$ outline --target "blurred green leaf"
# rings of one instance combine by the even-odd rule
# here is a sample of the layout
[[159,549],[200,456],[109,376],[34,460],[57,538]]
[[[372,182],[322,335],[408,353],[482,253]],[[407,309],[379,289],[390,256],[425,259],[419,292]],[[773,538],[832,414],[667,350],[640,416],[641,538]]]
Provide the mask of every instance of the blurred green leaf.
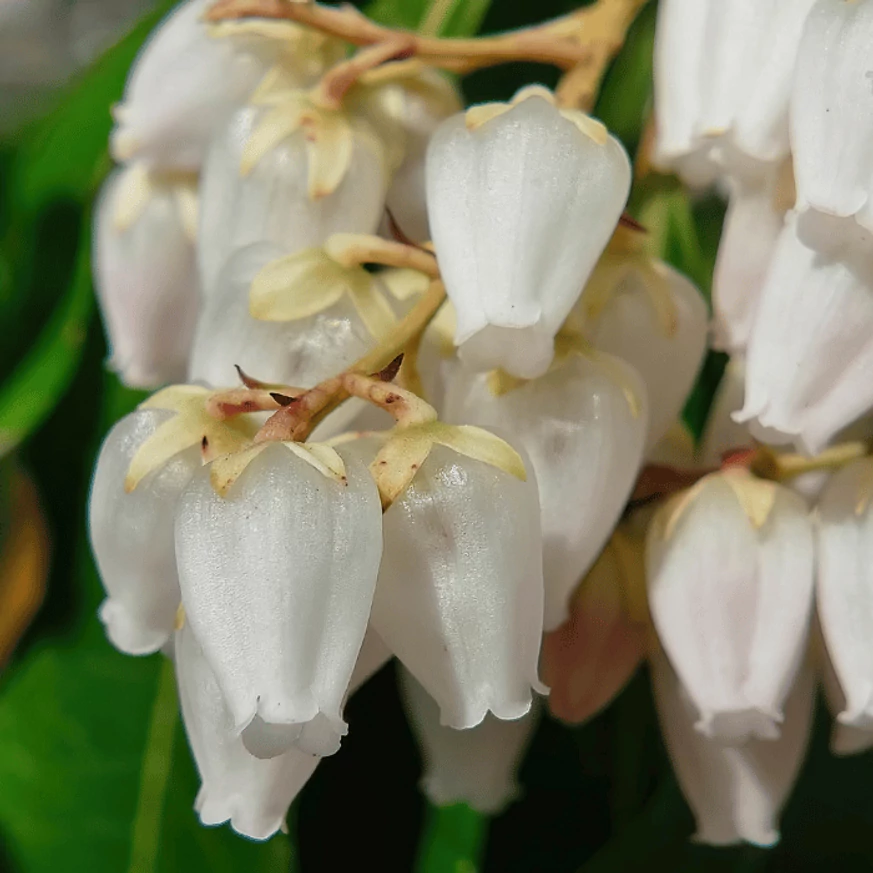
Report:
[[40,425],[66,390],[76,371],[81,357],[93,308],[90,253],[90,218],[86,217],[74,274],[68,292],[59,303],[36,342],[9,378],[0,388],[0,458],[16,446]]
[[416,873],[475,873],[479,870],[486,843],[489,818],[463,804],[457,804],[446,807],[429,806],[420,844],[421,848],[416,866]]
[[[108,646],[95,614],[103,593],[88,550],[83,507],[75,507],[80,533],[76,577],[77,589],[85,594],[84,624],[67,637],[43,640],[9,673],[0,698],[0,824],[9,855],[22,873],[56,873],[58,868],[97,873],[224,873],[282,871],[289,869],[289,843],[282,835],[263,845],[247,841],[225,829],[204,829],[193,811],[197,780],[179,723],[171,665],[160,656],[141,659],[125,657]],[[140,395],[123,389],[108,375],[103,429],[138,402]],[[93,452],[81,458],[90,468]]]

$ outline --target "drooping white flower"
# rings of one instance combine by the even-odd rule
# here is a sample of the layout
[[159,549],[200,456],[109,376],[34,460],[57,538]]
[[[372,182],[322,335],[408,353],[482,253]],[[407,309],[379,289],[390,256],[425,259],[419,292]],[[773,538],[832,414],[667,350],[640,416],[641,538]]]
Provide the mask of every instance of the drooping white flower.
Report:
[[543,605],[541,539],[535,480],[529,465],[526,483],[488,464],[462,456],[435,445],[409,486],[384,514],[384,551],[371,617],[373,628],[440,706],[442,724],[462,730],[480,724],[490,710],[498,719],[518,719],[530,710],[533,691],[545,691],[537,676]]
[[568,618],[568,603],[572,592],[596,558],[619,519],[642,461],[647,428],[647,402],[644,388],[636,372],[617,359],[602,354],[594,357],[572,354],[542,377],[505,391],[491,377],[457,368],[450,386],[447,407],[448,420],[491,426],[513,434],[529,455],[539,491],[543,544],[543,575],[545,586],[544,628],[551,631]]
[[745,391],[745,362],[741,354],[731,355],[712,401],[700,445],[699,455],[702,465],[719,465],[727,453],[754,448],[754,440],[747,426],[736,422],[733,417],[743,406]]
[[837,717],[840,724],[867,730],[873,729],[873,637],[869,629],[873,618],[873,511],[870,500],[873,487],[873,462],[864,458],[848,465],[832,477],[818,504],[817,535],[818,557],[817,600],[819,620],[830,659],[845,698],[845,708]]
[[465,363],[473,369],[488,370],[500,367],[515,376],[532,379],[545,373],[552,359],[554,337],[576,300],[615,226],[625,202],[630,184],[629,160],[620,144],[597,122],[579,113],[562,112],[537,89],[519,94],[513,104],[476,107],[443,123],[434,135],[427,153],[427,198],[431,230],[446,287],[457,313],[456,344]]
[[[363,120],[331,118],[337,129],[348,122],[350,141],[343,143],[313,144],[302,126],[281,137],[282,106],[264,108],[250,107],[240,108],[213,142],[204,166],[201,184],[201,219],[198,242],[198,258],[204,294],[212,294],[224,263],[232,252],[253,243],[270,242],[279,247],[284,255],[321,245],[333,232],[370,233],[376,229],[382,216],[388,182],[382,144]],[[259,131],[276,132],[276,138],[256,159],[251,156],[253,138]],[[288,107],[288,123],[303,112],[296,102]],[[343,173],[335,169],[343,164],[342,155],[349,161]],[[319,149],[323,157],[313,157],[313,149]]]
[[836,756],[849,756],[863,752],[873,747],[873,728],[862,728],[840,722],[838,717],[846,710],[847,698],[842,688],[820,630],[820,620],[813,629],[817,631],[815,642],[818,647],[821,686],[825,703],[829,713],[834,720],[831,727],[829,747],[832,754]]
[[775,252],[762,294],[748,348],[745,404],[737,420],[775,429],[793,438],[801,449],[814,453],[820,450],[836,433],[873,407],[873,383],[867,376],[873,369],[873,246],[866,240],[842,242],[832,237],[833,250],[825,252],[806,243],[795,213],[789,213]]
[[651,613],[662,644],[697,711],[696,729],[706,736],[739,743],[753,737],[772,739],[779,735],[784,701],[797,673],[806,643],[813,598],[813,532],[804,500],[784,487],[752,478],[748,473],[735,470],[707,476],[689,491],[677,496],[657,513],[649,532],[647,547],[647,578]]
[[873,96],[869,47],[873,38],[873,6],[868,2],[845,2],[841,0],[818,0],[813,7],[805,26],[799,51],[791,107],[791,138],[797,187],[797,208],[801,213],[811,210],[856,221],[873,233]]
[[[174,660],[184,723],[202,783],[194,805],[204,825],[217,825],[229,822],[236,832],[253,839],[267,839],[283,827],[289,806],[311,776],[321,759],[295,748],[271,759],[258,759],[247,751],[234,725],[233,717],[225,702],[215,675],[189,625],[185,624],[175,635]],[[348,689],[351,694],[387,661],[389,654],[380,640],[371,632],[367,633]]]
[[345,298],[310,317],[292,321],[268,321],[255,318],[250,313],[250,287],[254,278],[265,265],[281,257],[282,251],[274,244],[262,243],[249,246],[234,253],[223,267],[213,292],[206,301],[199,319],[191,356],[189,379],[215,386],[228,386],[239,382],[235,366],[262,381],[300,387],[310,387],[341,371],[371,348],[374,342],[350,300]]
[[751,739],[740,745],[729,745],[701,735],[695,728],[696,708],[664,654],[659,652],[652,656],[653,685],[660,723],[677,778],[696,820],[696,840],[709,845],[724,846],[745,842],[764,847],[774,846],[779,840],[778,818],[796,780],[805,755],[812,724],[815,685],[813,671],[805,665],[801,670],[786,701],[784,725],[778,740]]
[[184,379],[200,301],[194,248],[197,218],[196,180],[185,177],[165,177],[148,171],[142,164],[135,164],[112,175],[105,183],[96,212],[94,231],[94,281],[111,347],[110,365],[130,387],[148,388]]
[[176,519],[176,545],[181,589],[186,615],[220,684],[236,730],[241,731],[247,748],[260,757],[276,756],[296,742],[302,750],[326,755],[335,751],[345,728],[340,709],[364,635],[381,554],[381,522],[378,492],[366,469],[354,458],[345,463],[330,449],[288,443],[255,447],[244,458],[215,461],[195,477],[181,497]]
[[691,184],[708,184],[724,171],[746,176],[758,174],[763,165],[781,160],[789,151],[788,111],[792,80],[803,23],[814,0],[669,0],[659,5],[656,35],[654,79],[657,124],[656,163],[675,169]]
[[489,714],[479,725],[466,730],[456,730],[441,724],[439,708],[427,692],[406,670],[401,670],[400,683],[408,721],[418,741],[423,761],[422,792],[436,807],[465,803],[473,809],[488,815],[498,815],[520,794],[517,773],[538,719],[538,712],[536,708],[523,717],[508,721],[498,719]]
[[[634,271],[628,272],[611,294],[607,303],[591,321],[586,332],[597,349],[628,362],[641,377],[648,400],[648,432],[645,448],[650,449],[663,437],[680,414],[695,381],[706,350],[708,327],[708,312],[700,292],[683,275],[660,263],[656,272],[647,276]],[[658,289],[647,287],[653,282],[659,283]]]
[[177,611],[181,600],[174,552],[173,512],[180,494],[201,464],[199,447],[188,448],[148,475],[132,493],[125,493],[125,480],[131,460],[142,445],[172,413],[156,410],[140,410],[120,420],[108,434],[98,457],[89,503],[89,526],[91,542],[101,579],[108,595],[100,609],[100,617],[113,644],[123,652],[136,655],[152,653],[160,649],[172,635]]
[[714,275],[712,296],[715,343],[719,349],[734,353],[745,351],[772,256],[782,229],[787,204],[779,200],[778,186],[784,171],[778,168],[751,182],[737,180],[732,182],[728,208],[720,242]]

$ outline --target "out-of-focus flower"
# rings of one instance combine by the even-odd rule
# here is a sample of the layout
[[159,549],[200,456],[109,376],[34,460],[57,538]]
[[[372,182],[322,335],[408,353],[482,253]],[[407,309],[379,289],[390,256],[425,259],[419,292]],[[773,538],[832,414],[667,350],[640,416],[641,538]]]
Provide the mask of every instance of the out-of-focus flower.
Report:
[[804,758],[811,729],[814,704],[814,672],[806,665],[801,669],[786,700],[784,725],[777,740],[750,739],[741,745],[729,745],[701,735],[695,727],[697,709],[664,654],[658,651],[652,657],[652,679],[662,730],[678,781],[695,817],[697,828],[695,839],[701,843],[722,846],[745,842],[764,847],[774,846],[779,840],[778,817],[795,782]]
[[735,470],[709,475],[688,491],[676,496],[658,512],[649,530],[647,548],[647,580],[651,613],[659,638],[699,715],[695,727],[703,736],[739,743],[750,738],[773,739],[779,736],[784,702],[798,670],[806,643],[813,599],[813,532],[804,500],[784,487],[755,479],[745,471]]
[[456,343],[467,366],[480,370],[502,368],[516,377],[533,378],[546,372],[552,359],[554,337],[570,311],[613,230],[627,198],[630,180],[629,160],[622,147],[600,123],[580,113],[558,110],[541,88],[519,93],[513,103],[480,106],[445,121],[432,138],[427,157],[427,196],[431,230],[446,287],[457,314]]
[[94,232],[94,280],[111,347],[110,364],[127,386],[149,388],[184,379],[200,301],[195,254],[197,211],[196,177],[169,176],[151,172],[142,164],[134,164],[110,177],[104,186],[96,212]]
[[536,706],[526,715],[514,720],[499,720],[489,713],[480,724],[465,730],[456,730],[441,723],[439,708],[427,692],[405,669],[401,676],[401,687],[408,719],[420,746],[424,771],[421,783],[422,790],[433,804],[441,807],[463,802],[475,810],[490,815],[498,815],[520,794],[517,772],[537,722],[538,711]]

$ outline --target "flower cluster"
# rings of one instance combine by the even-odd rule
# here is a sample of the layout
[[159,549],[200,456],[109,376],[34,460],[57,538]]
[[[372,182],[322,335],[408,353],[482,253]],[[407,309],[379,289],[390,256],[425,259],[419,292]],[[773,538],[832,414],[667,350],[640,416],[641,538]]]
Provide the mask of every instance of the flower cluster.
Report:
[[[873,25],[872,1],[769,4],[759,16],[741,3],[661,1],[657,70],[657,157],[697,184],[720,180],[733,197],[719,265],[715,326],[721,342],[747,361],[745,406],[728,378],[699,453],[679,419],[707,350],[709,312],[695,285],[654,256],[649,233],[625,214],[632,168],[621,143],[580,105],[641,3],[603,1],[573,16],[531,31],[457,44],[378,27],[354,12],[310,3],[185,0],[154,34],[133,66],[110,145],[119,167],[106,183],[95,216],[95,282],[112,349],[111,365],[128,385],[161,389],[111,430],[99,455],[90,501],[91,541],[108,597],[99,611],[113,645],[132,655],[163,651],[174,660],[184,719],[203,785],[195,805],[201,819],[262,840],[272,835],[319,760],[342,746],[345,698],[392,656],[403,664],[402,691],[426,761],[423,789],[436,804],[462,800],[491,813],[509,802],[541,694],[555,717],[578,723],[604,708],[648,655],[667,742],[705,841],[773,843],[777,816],[802,759],[812,711],[813,679],[807,645],[816,589],[844,725],[862,734],[873,727],[866,617],[873,472],[864,444],[840,444],[814,460],[757,447],[750,434],[817,450],[873,404],[862,397],[867,316],[864,130],[850,126],[842,95],[856,62],[834,61],[830,42],[862,46]],[[526,86],[508,102],[466,107],[447,73],[512,59],[550,60],[569,71],[558,90]],[[772,204],[791,176],[792,151],[799,201],[785,217]],[[801,487],[819,470],[829,481],[815,516]],[[585,44],[584,16],[592,9],[608,51]],[[838,167],[822,164],[833,143],[855,155]]]

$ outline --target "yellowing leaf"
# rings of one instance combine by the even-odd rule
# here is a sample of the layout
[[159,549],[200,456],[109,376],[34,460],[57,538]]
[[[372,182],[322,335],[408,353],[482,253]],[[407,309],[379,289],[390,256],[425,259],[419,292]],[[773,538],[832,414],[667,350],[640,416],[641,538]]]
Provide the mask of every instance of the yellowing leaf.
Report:
[[247,445],[254,434],[254,428],[249,421],[241,418],[230,421],[219,421],[206,412],[206,402],[214,392],[202,387],[190,385],[178,385],[163,389],[141,404],[140,409],[159,409],[177,413],[160,425],[156,430],[140,447],[131,461],[125,481],[125,491],[132,492],[145,476],[164,465],[177,453],[199,444],[206,460],[237,451]]

